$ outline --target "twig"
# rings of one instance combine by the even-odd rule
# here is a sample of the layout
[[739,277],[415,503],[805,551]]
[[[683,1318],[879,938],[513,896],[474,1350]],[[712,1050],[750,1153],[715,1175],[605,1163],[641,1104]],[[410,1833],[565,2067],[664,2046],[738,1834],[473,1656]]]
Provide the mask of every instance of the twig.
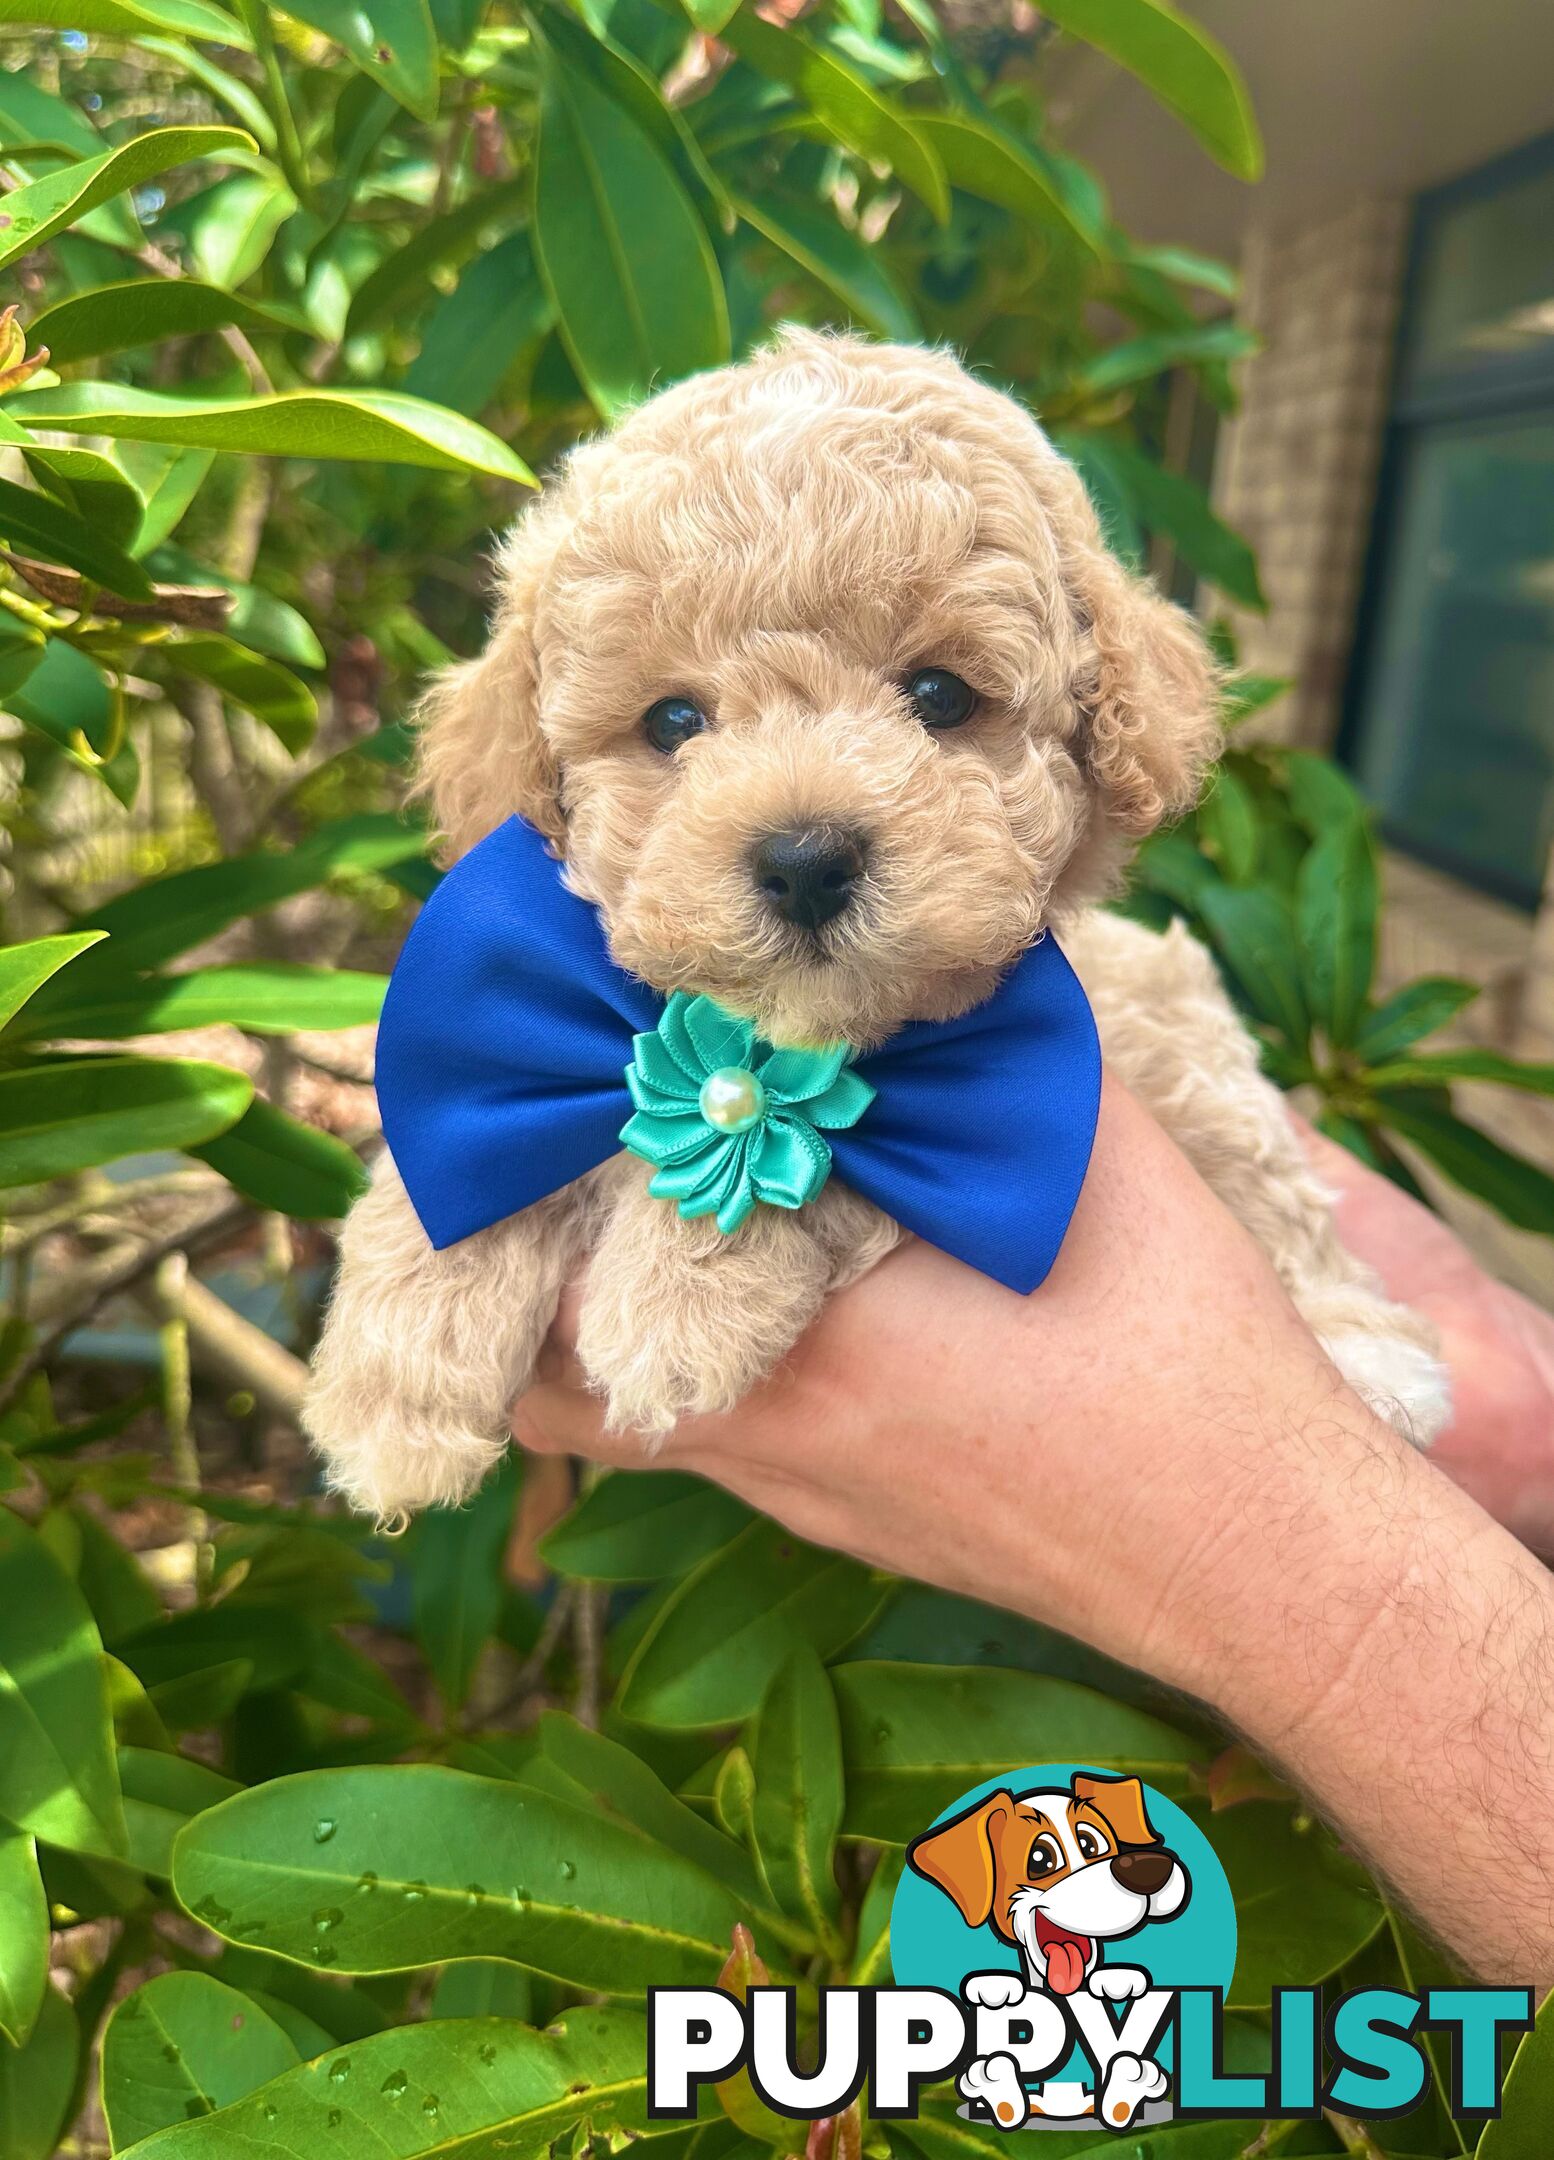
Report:
[[1323,2108],[1323,2115],[1330,2127],[1340,2139],[1346,2153],[1356,2156],[1356,2160],[1387,2160],[1387,2157],[1363,2124],[1330,2108]]
[[294,1426],[299,1425],[307,1369],[304,1362],[196,1279],[189,1279],[184,1292],[184,1315],[190,1352],[199,1367],[229,1389],[248,1391],[268,1413]]
[[[192,1392],[187,1304],[190,1284],[187,1254],[181,1250],[164,1256],[156,1268],[154,1281],[161,1363],[161,1394],[170,1465],[177,1481],[187,1489],[198,1490],[203,1480],[192,1422]],[[196,1584],[202,1591],[208,1586],[211,1570],[208,1524],[201,1509],[189,1507],[188,1518]]]
[[115,1296],[135,1287],[153,1274],[162,1259],[176,1250],[190,1255],[219,1240],[247,1220],[251,1211],[246,1202],[234,1201],[145,1243],[99,1273],[87,1293],[72,1306],[13,1368],[0,1390],[0,1412],[8,1407],[69,1336],[92,1319],[99,1310]]
[[603,1598],[600,1586],[580,1583],[577,1588],[573,1617],[576,1678],[574,1713],[579,1723],[590,1729],[597,1729],[599,1724],[601,1686]]
[[90,615],[121,621],[167,623],[175,626],[223,630],[235,603],[234,595],[223,588],[158,585],[151,600],[126,599],[89,584],[78,573],[0,549],[0,557],[35,591],[55,606],[75,609],[84,620]]
[[493,1710],[492,1715],[499,1718],[522,1703],[533,1691],[543,1676],[544,1671],[571,1618],[577,1584],[559,1584],[544,1618],[535,1645],[519,1670],[512,1688]]
[[[243,332],[235,326],[229,324],[216,333],[242,365],[253,390],[260,394],[268,394],[274,389],[269,375],[253,346]],[[182,280],[184,273],[180,264],[153,243],[148,242],[134,255],[137,261],[156,275],[171,281]]]

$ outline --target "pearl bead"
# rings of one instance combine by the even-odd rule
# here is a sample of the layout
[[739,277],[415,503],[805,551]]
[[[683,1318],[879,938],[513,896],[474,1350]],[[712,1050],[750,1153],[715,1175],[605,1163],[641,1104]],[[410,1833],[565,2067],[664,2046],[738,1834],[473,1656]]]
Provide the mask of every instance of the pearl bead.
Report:
[[754,1073],[735,1067],[724,1067],[711,1074],[700,1089],[699,1106],[702,1117],[718,1130],[728,1134],[740,1134],[759,1124],[766,1114],[767,1098],[763,1085]]

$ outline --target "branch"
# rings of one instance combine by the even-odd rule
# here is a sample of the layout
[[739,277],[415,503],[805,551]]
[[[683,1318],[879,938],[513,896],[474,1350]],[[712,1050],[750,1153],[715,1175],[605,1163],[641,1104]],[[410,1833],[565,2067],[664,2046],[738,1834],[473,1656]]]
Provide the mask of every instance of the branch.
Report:
[[217,1242],[248,1219],[251,1211],[247,1203],[236,1199],[193,1221],[151,1240],[99,1270],[89,1288],[12,1369],[0,1389],[0,1412],[11,1405],[31,1379],[50,1359],[69,1336],[92,1319],[113,1297],[131,1289],[153,1274],[161,1261],[176,1251],[190,1254]]
[[34,590],[52,604],[85,613],[125,621],[159,622],[218,631],[224,628],[235,601],[234,595],[223,588],[157,585],[151,600],[123,599],[87,582],[78,573],[0,549],[0,557]]

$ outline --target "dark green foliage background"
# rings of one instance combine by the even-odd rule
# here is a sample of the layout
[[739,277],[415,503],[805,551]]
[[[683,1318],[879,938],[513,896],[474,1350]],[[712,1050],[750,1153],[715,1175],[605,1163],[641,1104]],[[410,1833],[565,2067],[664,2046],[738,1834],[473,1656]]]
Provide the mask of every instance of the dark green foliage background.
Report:
[[[0,952],[0,1139],[10,1311],[0,1364],[0,2157],[63,2152],[600,2155],[644,2134],[642,1990],[671,1980],[796,1981],[806,2018],[826,1980],[888,1976],[888,1903],[905,1839],[981,1776],[1044,1757],[1135,1769],[1212,1821],[1243,1913],[1231,2052],[1257,2063],[1276,1982],[1431,1981],[1443,1964],[1301,1803],[1182,1704],[1048,1632],[808,1549],[722,1494],[672,1473],[591,1478],[543,1548],[552,1576],[537,1600],[506,1579],[522,1468],[389,1547],[303,1490],[272,1504],[201,1468],[200,1440],[249,1432],[253,1398],[191,1383],[187,1262],[259,1240],[283,1271],[324,1239],[363,1181],[357,1150],[284,1107],[296,1036],[372,1020],[397,936],[435,876],[404,792],[407,705],[425,669],[479,644],[482,554],[544,462],[655,384],[743,352],[781,318],[950,342],[1034,408],[1080,465],[1124,555],[1163,550],[1228,602],[1262,604],[1251,553],[1157,457],[1169,374],[1228,411],[1243,333],[1224,266],[1132,240],[1045,123],[1042,57],[1055,35],[1097,44],[1243,179],[1261,159],[1243,87],[1219,48],[1157,0],[1053,0],[1036,30],[941,21],[928,0],[826,0],[786,27],[724,0],[309,0],[286,15],[250,0],[0,0],[0,270],[13,311],[0,329],[0,660],[10,941]],[[1425,1161],[1526,1228],[1554,1233],[1554,1182],[1457,1117],[1457,1081],[1550,1090],[1550,1070],[1417,1046],[1474,994],[1449,981],[1373,996],[1378,877],[1365,808],[1327,762],[1233,747],[1194,819],[1146,848],[1130,907],[1207,938],[1282,1084],[1314,1088],[1326,1128],[1405,1184]],[[1341,2152],[1531,2159],[1545,2151],[1554,2032],[1517,2055],[1504,2120],[1484,2131],[1448,2120],[1443,2072],[1407,2122],[1182,2126],[1128,2142],[1150,2160]],[[967,2160],[997,2142],[936,2095],[919,2123],[784,2124],[736,2080],[701,2124],[652,2137],[664,2160],[784,2151]],[[119,1291],[155,1288],[158,1375],[132,1393],[66,1357],[71,1333]],[[211,1057],[156,1053],[154,1037],[221,1024],[263,1043],[265,1084]],[[185,1511],[190,1581],[170,1589],[135,1530],[148,1506]],[[1227,720],[1266,706],[1282,686],[1236,673],[1228,655]],[[196,1218],[135,1217],[165,1189],[215,1200]],[[133,1258],[102,1275],[103,1219],[118,1207]],[[317,1269],[285,1284],[303,1331],[316,1319]],[[61,843],[85,830],[98,849],[63,883]],[[172,771],[171,815],[144,814]]]

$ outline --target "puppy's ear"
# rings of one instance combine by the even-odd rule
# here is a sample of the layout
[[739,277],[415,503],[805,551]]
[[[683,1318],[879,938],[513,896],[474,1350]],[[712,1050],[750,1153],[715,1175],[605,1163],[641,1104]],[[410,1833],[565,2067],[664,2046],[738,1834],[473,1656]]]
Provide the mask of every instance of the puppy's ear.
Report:
[[1071,1785],[1075,1800],[1087,1800],[1110,1824],[1121,1846],[1159,1845],[1164,1841],[1149,1821],[1141,1782],[1135,1777],[1107,1778],[1077,1773]]
[[530,513],[506,541],[499,560],[499,601],[487,649],[479,658],[445,669],[424,692],[415,717],[419,733],[417,792],[430,795],[436,822],[453,856],[459,856],[516,812],[560,846],[565,830],[559,799],[560,773],[540,725],[538,666],[532,625],[540,582],[553,554],[553,523],[546,506]]
[[1059,538],[1086,656],[1076,686],[1085,757],[1116,827],[1137,838],[1192,808],[1220,742],[1218,671],[1197,623],[1185,611],[1163,599],[1147,580],[1131,573],[1106,549],[1096,517],[1078,475],[1069,469],[1066,512],[1059,520]]
[[951,1897],[968,1926],[981,1927],[991,1916],[996,1888],[996,1865],[992,1834],[1014,1809],[1013,1795],[1003,1789],[960,1816],[920,1836],[907,1847],[908,1864]]

